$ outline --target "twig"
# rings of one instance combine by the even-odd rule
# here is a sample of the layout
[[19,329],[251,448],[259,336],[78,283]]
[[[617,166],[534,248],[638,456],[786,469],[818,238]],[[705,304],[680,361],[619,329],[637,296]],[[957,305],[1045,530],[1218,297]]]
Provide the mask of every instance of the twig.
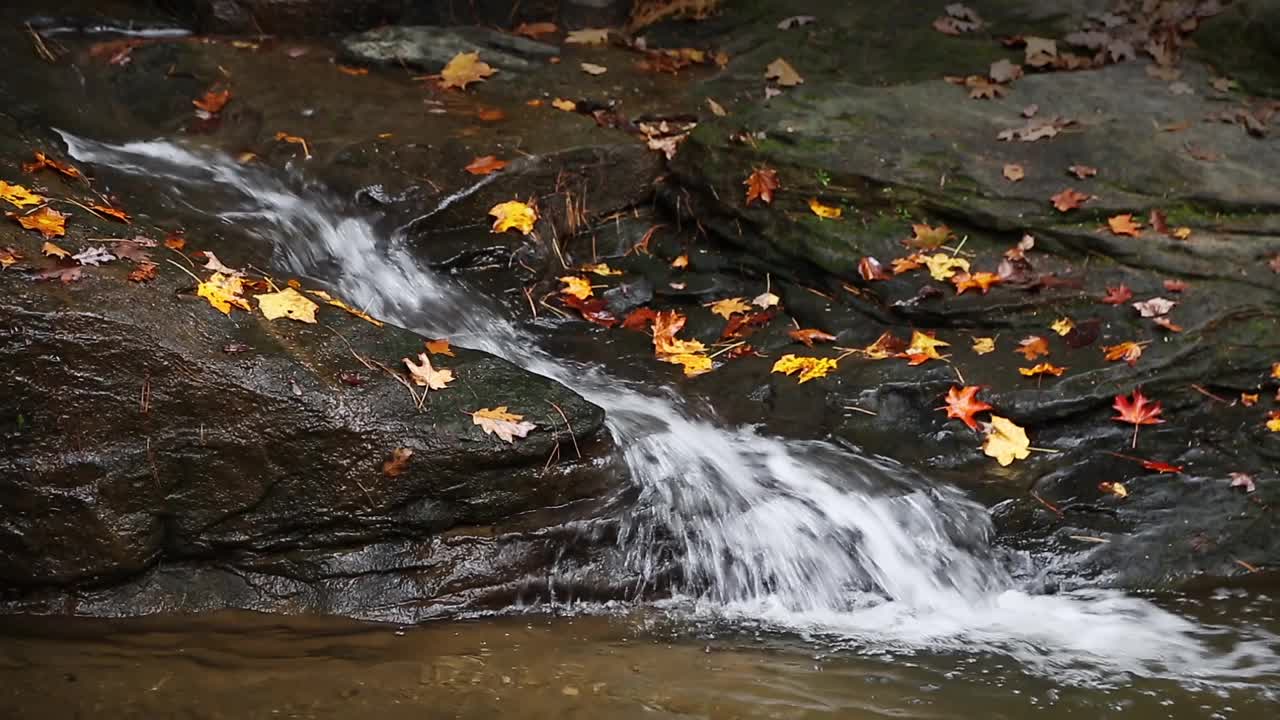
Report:
[[844,406],[844,409],[854,411],[873,416],[879,416],[876,412],[856,406]]
[[1235,404],[1230,401],[1209,391],[1199,384],[1191,384],[1191,387],[1198,392],[1214,400],[1224,404],[1230,405]]
[[578,446],[575,435],[569,420],[560,406],[555,403],[548,400],[547,402],[560,414],[565,423],[571,438],[578,459],[582,459],[582,455]]
[[1068,538],[1079,541],[1103,544],[1110,543],[1110,540],[1103,538],[1092,536],[1072,535]]
[[1029,494],[1040,503],[1053,512],[1059,517],[1064,517],[1064,513],[1061,510],[1051,503],[1045,500],[1036,492],[1033,491]]
[[739,341],[739,342],[729,345],[708,356],[709,359],[713,359],[718,356],[730,350],[739,346],[746,344],[745,341]]
[[537,320],[537,313],[536,306],[532,298],[531,291],[530,287],[525,287],[523,290],[530,307],[533,319]]
[[166,257],[165,260],[193,278],[198,284],[203,283],[198,276],[188,270],[172,260]]
[[49,49],[41,35],[33,29],[30,23],[25,23],[25,30],[31,38],[37,54],[42,59],[50,63],[55,63],[58,57]]

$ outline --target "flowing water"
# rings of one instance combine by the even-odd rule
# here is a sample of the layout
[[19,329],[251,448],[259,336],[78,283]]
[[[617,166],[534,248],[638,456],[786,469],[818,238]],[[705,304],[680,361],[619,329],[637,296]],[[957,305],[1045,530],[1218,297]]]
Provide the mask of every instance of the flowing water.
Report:
[[271,245],[277,268],[330,286],[349,302],[396,324],[497,355],[571,387],[606,410],[608,426],[640,496],[629,527],[620,540],[629,562],[643,575],[657,572],[658,535],[675,538],[684,578],[677,597],[650,609],[664,616],[726,629],[726,633],[780,633],[818,654],[923,654],[938,657],[1005,658],[1020,673],[1086,687],[1155,681],[1245,694],[1253,702],[1274,703],[1280,675],[1280,641],[1263,603],[1260,623],[1193,617],[1117,591],[1085,590],[1055,594],[1035,594],[1037,567],[1029,557],[990,546],[991,528],[984,509],[953,488],[927,483],[889,460],[867,457],[821,442],[788,441],[724,423],[684,402],[675,390],[632,386],[593,367],[540,351],[537,337],[451,279],[431,273],[415,259],[402,233],[382,233],[325,194],[289,179],[239,165],[224,155],[162,140],[112,145],[63,134],[75,159],[110,172],[146,176],[173,194],[173,199],[252,232]]

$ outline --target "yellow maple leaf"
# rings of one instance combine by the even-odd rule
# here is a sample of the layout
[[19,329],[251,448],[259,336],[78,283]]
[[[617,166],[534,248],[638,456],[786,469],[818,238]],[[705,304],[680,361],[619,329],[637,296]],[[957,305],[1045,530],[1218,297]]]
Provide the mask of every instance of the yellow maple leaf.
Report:
[[720,300],[710,304],[711,312],[728,320],[735,313],[745,313],[750,311],[750,306],[740,297],[734,297]]
[[558,279],[566,286],[561,293],[583,300],[593,295],[593,290],[588,279],[576,276],[563,276]]
[[451,59],[442,70],[440,84],[444,88],[456,87],[464,90],[468,84],[481,81],[494,74],[498,71],[480,60],[478,52],[460,52]]
[[437,390],[444,389],[454,379],[452,371],[448,369],[439,369],[433,368],[427,353],[419,353],[418,358],[419,362],[415,364],[410,358],[403,358],[403,362],[408,369],[410,377],[414,384]]
[[622,271],[611,268],[608,264],[603,263],[583,265],[580,269],[584,272],[590,272],[603,277],[623,275]]
[[1270,431],[1280,433],[1280,411],[1272,411],[1268,416],[1269,418],[1266,424],[1266,426]]
[[[659,359],[665,362],[682,365],[685,376],[693,377],[713,370],[711,357],[697,353],[680,353],[661,356]],[[700,347],[702,343],[697,343]]]
[[491,409],[485,408],[472,412],[473,424],[480,426],[486,434],[494,434],[508,443],[514,443],[514,437],[526,437],[529,432],[536,428],[536,424],[528,421],[523,421],[523,416],[518,414],[510,413],[507,406],[501,406]]
[[1172,236],[1177,239],[1182,240],[1188,239],[1192,234],[1191,228],[1184,226],[1180,226],[1172,231]]
[[13,185],[0,180],[0,198],[19,208],[34,205],[38,205],[47,199],[37,194],[31,192],[21,185]]
[[811,198],[808,202],[809,207],[814,214],[822,218],[833,219],[839,219],[842,215],[842,209],[838,207],[824,205],[815,198]]
[[689,265],[689,259],[687,254],[681,254],[674,259],[671,263],[670,266],[675,269],[686,269]]
[[937,253],[923,258],[923,263],[928,268],[931,275],[935,280],[943,281],[949,279],[959,271],[969,272],[970,267],[969,262],[962,258],[957,258],[945,253]]
[[1029,455],[1029,440],[1024,429],[1006,418],[992,415],[983,444],[984,454],[996,458],[1001,466],[1008,466],[1016,459],[1026,459]]
[[283,291],[256,295],[260,310],[267,319],[272,320],[284,317],[305,323],[312,324],[316,323],[316,314],[318,305],[300,293],[292,287],[286,287]]
[[210,276],[208,280],[200,283],[197,289],[197,295],[207,299],[210,305],[224,314],[230,315],[232,305],[246,311],[251,311],[251,307],[245,298],[241,297],[243,286],[241,278],[237,276],[230,276],[215,272]]
[[[328,304],[339,308],[378,327],[383,327],[384,323],[372,317],[363,311],[353,308],[340,299],[332,297],[328,292],[316,290],[310,290],[309,293],[323,300]],[[206,255],[210,254],[206,250]]]
[[943,360],[947,357],[939,354],[936,348],[949,346],[948,342],[943,341],[919,331],[913,331],[908,347],[900,354],[910,359],[912,365],[918,365],[929,359]]
[[559,98],[552,99],[551,105],[556,109],[567,112],[572,112],[576,111],[577,107],[575,102],[570,100]]
[[791,375],[798,372],[799,385],[817,378],[826,377],[828,373],[838,367],[838,363],[835,359],[800,356],[792,354],[787,354],[778,359],[773,366],[770,372]]
[[46,238],[65,236],[65,223],[68,216],[45,206],[31,213],[14,217],[23,228],[38,231]]
[[975,354],[984,355],[994,351],[995,347],[994,337],[979,337],[974,339],[972,349]]
[[912,225],[913,237],[903,241],[907,246],[922,249],[935,249],[945,244],[954,235],[948,226],[942,225],[934,227],[924,223],[917,223]]
[[492,227],[492,232],[498,233],[514,228],[526,235],[531,233],[538,216],[535,208],[525,203],[512,200],[495,205],[488,214],[496,218]]
[[1067,336],[1074,328],[1074,324],[1071,319],[1064,317],[1065,318],[1060,318],[1051,324],[1051,329],[1061,336]]

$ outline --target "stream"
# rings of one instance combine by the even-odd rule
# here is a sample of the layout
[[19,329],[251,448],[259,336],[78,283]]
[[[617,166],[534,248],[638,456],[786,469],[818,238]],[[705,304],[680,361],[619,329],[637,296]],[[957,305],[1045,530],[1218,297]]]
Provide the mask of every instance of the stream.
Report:
[[277,269],[328,286],[348,302],[392,323],[498,356],[567,385],[601,408],[639,496],[619,543],[640,578],[654,578],[662,559],[659,537],[674,538],[682,577],[675,597],[655,602],[592,604],[566,601],[514,607],[501,614],[406,629],[311,618],[283,619],[228,613],[196,620],[4,622],[5,703],[21,704],[79,682],[83,703],[135,708],[116,717],[152,717],[186,706],[194,717],[421,717],[425,708],[447,708],[457,718],[505,713],[526,717],[607,716],[686,717],[1024,717],[1033,708],[1045,717],[1273,717],[1280,697],[1280,621],[1268,596],[1241,597],[1225,591],[1196,598],[1143,598],[1104,588],[1051,593],[1040,580],[1042,560],[995,546],[986,510],[959,490],[921,477],[893,462],[822,442],[785,440],[719,422],[713,412],[685,401],[676,388],[646,387],[621,380],[590,364],[540,350],[538,335],[452,279],[434,274],[415,260],[402,233],[383,233],[322,191],[192,146],[160,140],[113,145],[62,133],[73,158],[106,173],[145,176],[194,212],[213,214],[270,242]]

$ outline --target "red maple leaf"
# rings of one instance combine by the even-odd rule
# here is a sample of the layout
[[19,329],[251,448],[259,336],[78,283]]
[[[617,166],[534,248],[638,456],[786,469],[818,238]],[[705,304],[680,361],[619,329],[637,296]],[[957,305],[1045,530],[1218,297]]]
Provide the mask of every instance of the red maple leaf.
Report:
[[1136,388],[1131,396],[1118,395],[1114,397],[1113,408],[1119,413],[1111,419],[1118,422],[1134,424],[1134,435],[1132,446],[1136,448],[1136,442],[1139,426],[1159,424],[1165,421],[1159,417],[1162,412],[1162,407],[1160,401],[1151,401],[1142,394],[1140,388]]
[[976,399],[976,393],[982,388],[978,386],[966,386],[962,388],[952,386],[945,398],[946,405],[942,409],[946,411],[948,418],[961,420],[972,430],[978,431],[978,425],[973,416],[979,412],[992,409],[991,405]]
[[1133,296],[1133,292],[1122,283],[1117,287],[1112,287],[1108,286],[1106,294],[1100,301],[1104,303],[1114,305],[1119,305],[1128,302]]

